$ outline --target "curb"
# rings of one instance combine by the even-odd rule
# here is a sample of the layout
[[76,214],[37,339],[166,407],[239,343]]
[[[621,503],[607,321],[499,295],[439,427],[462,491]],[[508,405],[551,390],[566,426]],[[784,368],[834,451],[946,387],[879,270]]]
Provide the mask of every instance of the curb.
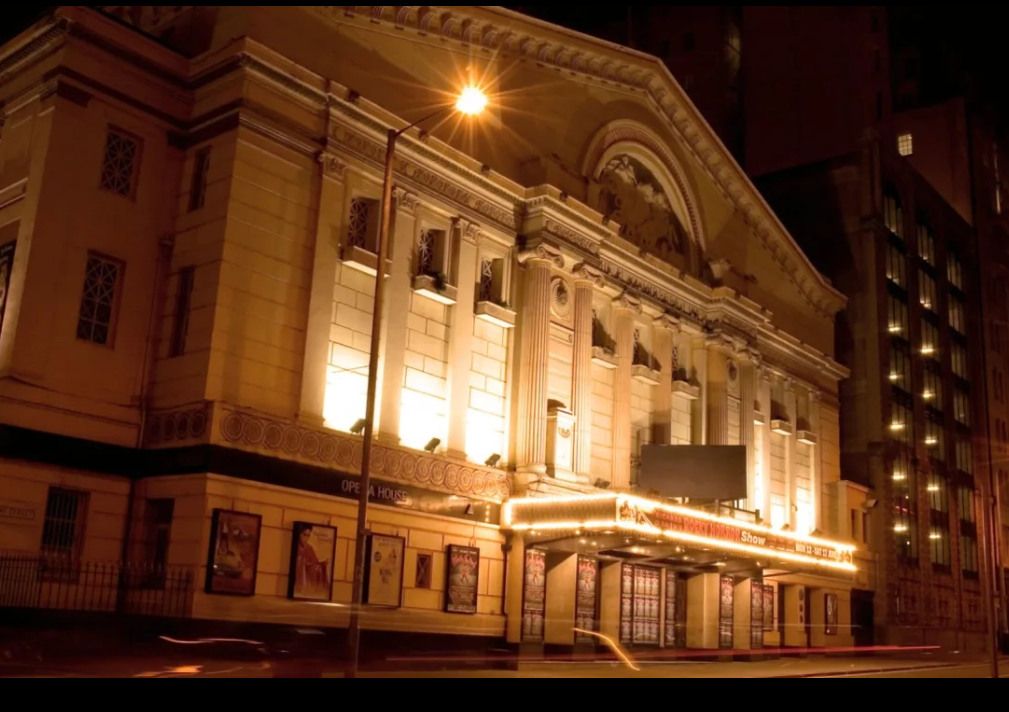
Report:
[[963,667],[964,663],[944,663],[940,664],[908,666],[896,668],[880,668],[839,672],[808,673],[792,675],[772,676],[772,679],[800,679],[823,678],[837,678],[855,676],[924,671],[956,668]]

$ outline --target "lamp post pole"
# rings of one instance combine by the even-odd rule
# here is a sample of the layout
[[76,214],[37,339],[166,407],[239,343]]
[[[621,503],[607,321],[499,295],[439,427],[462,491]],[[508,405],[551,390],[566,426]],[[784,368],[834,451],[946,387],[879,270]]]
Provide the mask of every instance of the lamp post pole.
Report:
[[432,114],[402,129],[388,131],[377,252],[376,280],[374,297],[370,346],[365,424],[363,434],[362,456],[352,591],[352,604],[348,633],[349,662],[346,677],[353,678],[358,674],[360,657],[361,611],[364,604],[364,573],[366,564],[371,474],[371,465],[374,435],[378,377],[378,366],[381,343],[381,329],[384,307],[385,285],[385,270],[388,254],[389,233],[391,224],[395,157],[398,140],[407,132],[456,108],[465,113],[477,113],[467,111],[459,105],[441,108]]

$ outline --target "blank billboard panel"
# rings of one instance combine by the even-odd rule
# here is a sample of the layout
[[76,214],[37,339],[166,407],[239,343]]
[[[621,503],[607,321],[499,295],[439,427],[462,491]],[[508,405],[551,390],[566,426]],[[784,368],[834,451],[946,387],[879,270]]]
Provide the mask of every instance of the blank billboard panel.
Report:
[[643,447],[639,479],[639,491],[656,491],[663,497],[731,501],[747,499],[747,471],[745,446],[674,446],[648,445]]

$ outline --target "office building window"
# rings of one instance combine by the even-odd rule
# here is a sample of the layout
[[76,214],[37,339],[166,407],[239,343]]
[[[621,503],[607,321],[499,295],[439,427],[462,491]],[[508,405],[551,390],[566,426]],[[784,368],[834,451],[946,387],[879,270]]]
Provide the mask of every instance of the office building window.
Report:
[[937,525],[933,525],[930,530],[929,540],[930,539],[931,556],[933,567],[942,571],[948,571],[951,567],[950,535],[948,526]]
[[77,339],[103,346],[112,346],[118,312],[120,287],[123,270],[123,263],[117,260],[92,253],[88,256],[77,327]]
[[919,285],[920,303],[923,308],[932,312],[937,312],[938,308],[938,291],[936,281],[932,276],[922,269],[919,274]]
[[961,550],[961,567],[964,573],[970,577],[976,578],[979,573],[978,540],[976,536],[970,536],[962,533],[960,540]]
[[890,351],[890,369],[889,380],[893,387],[898,388],[909,394],[912,392],[912,367],[910,354],[906,349],[906,347],[902,347],[897,344],[892,344]]
[[919,222],[918,227],[918,241],[919,257],[928,264],[932,265],[936,265],[936,250],[934,233],[929,225],[924,222]]
[[964,303],[957,296],[949,295],[949,326],[955,331],[966,336],[966,315]]
[[936,411],[942,411],[943,407],[943,385],[941,373],[939,369],[935,368],[935,364],[929,364],[924,373],[924,385],[922,393],[922,399],[927,407]]
[[951,364],[953,373],[958,377],[964,381],[969,381],[969,363],[967,351],[967,347],[960,343],[954,341],[951,347]]
[[968,475],[972,475],[974,471],[973,446],[971,441],[966,438],[962,438],[957,441],[956,450],[956,466],[959,471]]
[[930,508],[933,512],[949,513],[949,486],[945,477],[937,472],[933,471],[929,476],[927,491],[929,496]]
[[968,524],[976,524],[976,515],[974,503],[974,490],[968,487],[961,487],[959,490],[959,500],[958,504],[961,521]]
[[921,325],[921,352],[922,356],[929,360],[939,361],[940,357],[940,344],[938,327],[933,323],[927,319],[923,319]]
[[914,441],[914,429],[913,412],[909,405],[903,403],[898,400],[894,400],[891,404],[891,419],[890,430],[892,440],[913,447]]
[[972,422],[971,413],[970,394],[961,388],[957,387],[954,393],[954,416],[957,423],[966,427],[970,427]]
[[910,133],[903,133],[898,136],[898,151],[901,156],[906,157],[913,155],[914,148],[913,139],[913,135]]
[[897,245],[890,243],[887,247],[886,274],[888,280],[895,285],[906,289],[907,285],[906,272],[906,256],[903,252]]
[[896,538],[899,556],[906,562],[916,561],[918,557],[916,509],[914,495],[916,491],[916,474],[912,464],[910,454],[906,451],[901,451],[895,456],[892,467],[894,519],[894,533]]
[[886,227],[891,233],[899,238],[904,238],[904,216],[901,202],[895,191],[889,190],[884,195],[883,211],[884,223]]
[[933,411],[929,411],[926,423],[924,442],[928,456],[934,460],[945,461],[945,443],[946,439],[942,421],[942,415]]
[[947,273],[949,284],[964,293],[965,291],[963,265],[958,255],[954,249],[950,248],[947,257]]
[[891,294],[889,297],[888,306],[889,310],[888,317],[888,331],[891,336],[898,337],[906,340],[909,339],[909,325],[908,306],[906,302]]
[[135,193],[139,163],[141,144],[139,138],[117,128],[109,128],[107,133],[100,180],[100,188],[127,198],[133,198]]

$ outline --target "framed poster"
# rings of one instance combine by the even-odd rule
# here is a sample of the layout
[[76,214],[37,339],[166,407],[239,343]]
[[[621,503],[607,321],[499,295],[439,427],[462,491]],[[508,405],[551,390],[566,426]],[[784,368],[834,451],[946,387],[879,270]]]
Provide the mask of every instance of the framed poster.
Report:
[[0,329],[2,329],[7,300],[16,248],[16,240],[0,247]]
[[630,645],[633,641],[633,634],[634,576],[634,567],[630,564],[621,564],[620,643]]
[[598,561],[580,555],[577,562],[576,605],[575,615],[576,643],[595,643],[594,636],[588,634],[596,632],[597,589],[598,573]]
[[364,602],[369,605],[390,608],[400,608],[402,604],[402,597],[405,551],[405,539],[400,537],[372,534],[368,538],[365,578]]
[[331,601],[335,558],[335,550],[338,530],[332,527],[296,521],[293,526],[291,557],[289,576],[288,596],[291,600],[325,602]]
[[838,635],[838,627],[839,623],[838,618],[838,596],[835,594],[825,594],[825,635],[830,636],[834,636]]
[[255,595],[261,530],[261,516],[252,513],[215,509],[213,514],[206,580],[206,593],[212,594],[251,597]]
[[759,650],[763,648],[763,642],[764,624],[763,620],[764,610],[764,587],[762,583],[751,581],[750,586],[750,609],[751,637],[750,646],[752,650]]
[[720,579],[719,633],[719,645],[721,650],[732,650],[734,643],[734,598],[735,582],[732,577],[725,576]]
[[775,629],[774,625],[775,617],[775,587],[771,584],[764,584],[763,589],[763,623],[765,632],[773,632]]
[[543,641],[545,633],[546,570],[546,552],[535,550],[527,550],[525,554],[525,564],[523,594],[522,637],[523,641]]
[[478,590],[480,563],[480,550],[475,548],[450,545],[447,554],[448,558],[445,605],[445,612],[454,614],[475,615],[478,611]]

